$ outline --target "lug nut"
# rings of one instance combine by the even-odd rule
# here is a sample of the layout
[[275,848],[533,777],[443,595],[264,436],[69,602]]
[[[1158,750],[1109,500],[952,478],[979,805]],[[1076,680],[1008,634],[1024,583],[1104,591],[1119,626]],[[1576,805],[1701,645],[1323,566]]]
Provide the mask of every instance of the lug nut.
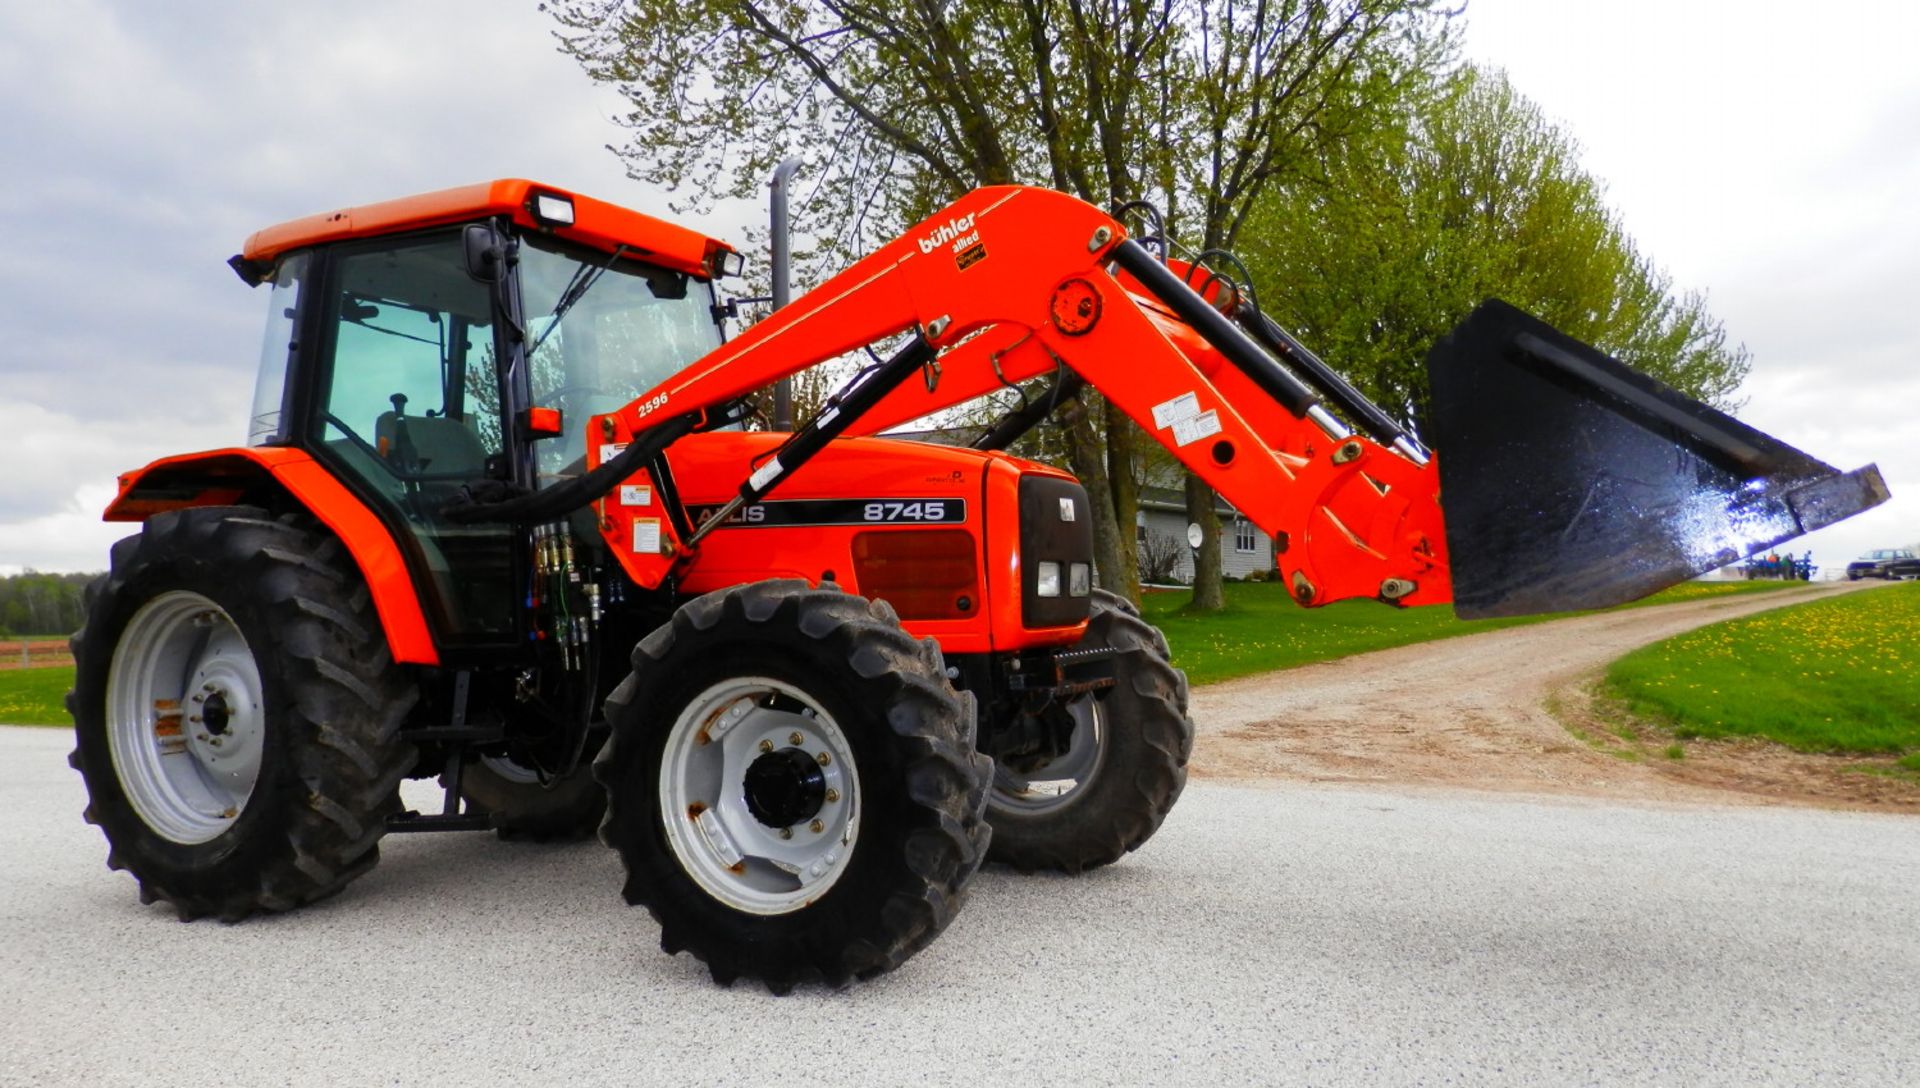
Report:
[[829,787],[825,792],[824,798],[826,802],[832,803],[836,802],[840,799],[840,795],[837,789]]
[[791,839],[793,835],[791,828],[787,827],[783,827],[778,830],[778,834],[781,839],[786,840]]
[[797,731],[790,733],[789,740],[790,744],[797,746],[804,742],[804,735]]
[[769,753],[773,751],[773,745],[771,741],[762,739],[759,743],[759,750],[763,753]]
[[825,826],[822,820],[816,819],[812,820],[809,826],[810,830],[816,834],[821,833],[825,830]]
[[816,758],[818,763],[822,766],[827,766],[831,764],[831,758],[829,754],[823,751],[818,754]]

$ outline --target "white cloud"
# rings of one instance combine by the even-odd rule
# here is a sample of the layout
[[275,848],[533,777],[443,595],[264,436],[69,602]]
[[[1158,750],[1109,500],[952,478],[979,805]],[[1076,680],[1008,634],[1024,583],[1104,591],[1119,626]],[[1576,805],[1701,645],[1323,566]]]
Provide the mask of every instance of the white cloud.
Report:
[[[123,528],[97,524],[116,474],[167,453],[231,444],[242,434],[256,368],[262,301],[223,265],[254,229],[296,216],[494,177],[531,176],[645,209],[664,211],[664,198],[631,182],[605,145],[619,140],[617,95],[593,84],[552,46],[549,20],[530,4],[492,6],[482,15],[458,0],[389,4],[369,0],[321,5],[193,3],[150,5],[75,0],[60,4],[0,6],[0,100],[8,103],[7,124],[0,127],[0,230],[8,240],[0,284],[0,568],[96,569]],[[738,236],[738,222],[711,230]]]
[[[661,213],[666,199],[630,181],[605,144],[622,142],[621,101],[552,49],[549,21],[530,3],[476,7],[457,0],[296,5],[189,2],[163,5],[72,0],[0,6],[0,162],[0,230],[8,240],[0,271],[0,568],[97,569],[122,528],[94,522],[116,474],[158,455],[231,441],[239,435],[252,385],[262,302],[221,264],[252,230],[293,216],[491,177],[526,175]],[[1506,67],[1519,87],[1570,126],[1638,239],[1685,286],[1709,288],[1715,309],[1756,355],[1747,418],[1843,468],[1878,459],[1900,497],[1886,509],[1815,537],[1823,563],[1870,545],[1920,538],[1912,495],[1920,495],[1909,361],[1918,345],[1905,293],[1920,280],[1920,140],[1920,71],[1903,53],[1920,35],[1920,5],[1853,5],[1824,22],[1806,5],[1626,1],[1600,6],[1473,0],[1468,52]],[[734,210],[710,232],[737,239],[754,210]]]
[[112,484],[84,486],[50,511],[24,520],[0,520],[0,575],[18,574],[27,569],[50,572],[105,569],[110,545],[138,529],[126,523],[105,523],[99,515],[116,493]]

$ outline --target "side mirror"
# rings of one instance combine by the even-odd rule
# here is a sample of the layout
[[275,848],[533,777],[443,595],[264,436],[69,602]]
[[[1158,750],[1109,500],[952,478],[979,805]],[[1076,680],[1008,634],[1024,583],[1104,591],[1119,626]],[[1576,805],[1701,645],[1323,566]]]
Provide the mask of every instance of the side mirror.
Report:
[[503,278],[505,244],[492,224],[476,223],[466,226],[463,237],[466,271],[475,280],[485,283],[500,283]]

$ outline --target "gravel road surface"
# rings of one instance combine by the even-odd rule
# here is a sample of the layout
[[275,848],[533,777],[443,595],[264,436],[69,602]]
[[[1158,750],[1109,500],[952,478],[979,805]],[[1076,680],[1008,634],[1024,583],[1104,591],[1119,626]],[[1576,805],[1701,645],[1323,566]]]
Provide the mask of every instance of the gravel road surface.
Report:
[[0,1085],[698,1084],[1114,1083],[1920,1085],[1920,826],[1909,818],[1805,809],[1720,808],[1305,784],[1261,788],[1196,783],[1157,838],[1123,863],[1076,880],[984,872],[951,929],[899,972],[843,993],[804,991],[780,1000],[754,988],[716,989],[693,960],[659,955],[651,919],[619,904],[616,860],[597,844],[539,848],[473,835],[391,837],[376,871],[327,904],[236,926],[177,923],[165,909],[139,906],[131,878],[104,869],[104,840],[78,818],[84,796],[60,729],[0,731]]
[[1575,738],[1567,724],[1583,724],[1590,735],[1606,738],[1611,721],[1593,719],[1589,688],[1610,662],[1636,648],[1708,624],[1845,593],[1874,592],[1886,583],[1835,583],[1601,613],[1414,645],[1205,686],[1193,693],[1192,713],[1199,730],[1192,767],[1197,776],[1218,780],[1434,785],[1681,802],[1846,805],[1920,812],[1920,791],[1903,781],[1845,771],[1854,761],[1804,756],[1765,742],[1688,742],[1682,762],[1655,757],[1630,763]]

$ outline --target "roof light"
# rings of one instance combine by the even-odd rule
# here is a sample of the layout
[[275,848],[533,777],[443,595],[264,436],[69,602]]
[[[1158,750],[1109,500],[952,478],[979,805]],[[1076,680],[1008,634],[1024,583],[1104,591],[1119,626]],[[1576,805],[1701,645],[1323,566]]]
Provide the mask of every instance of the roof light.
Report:
[[544,225],[553,226],[572,226],[575,221],[574,207],[571,198],[554,193],[535,193],[531,201],[530,210],[533,217]]
[[744,255],[737,251],[720,247],[715,243],[709,242],[710,249],[707,259],[709,274],[715,279],[739,276],[743,274],[745,262]]

